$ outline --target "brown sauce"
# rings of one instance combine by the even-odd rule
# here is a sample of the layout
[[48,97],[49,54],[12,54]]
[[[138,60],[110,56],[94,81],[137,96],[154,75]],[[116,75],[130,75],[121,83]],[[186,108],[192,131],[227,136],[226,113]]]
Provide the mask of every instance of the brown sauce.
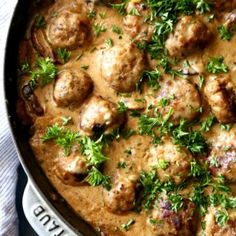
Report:
[[[194,15],[203,22],[211,33],[207,42],[203,41],[204,47],[199,48],[196,44],[192,52],[179,58],[178,62],[173,66],[176,71],[183,71],[183,64],[187,59],[190,65],[187,73],[191,74],[176,78],[164,73],[160,82],[160,90],[154,90],[144,83],[142,92],[133,90],[125,94],[119,92],[120,87],[109,84],[109,79],[105,81],[103,71],[111,68],[115,70],[127,59],[131,62],[137,59],[139,55],[136,48],[127,49],[134,58],[129,59],[121,54],[116,58],[115,50],[123,49],[126,45],[130,45],[132,40],[124,28],[123,17],[116,10],[103,4],[88,5],[82,1],[78,1],[79,7],[75,5],[77,1],[59,0],[48,7],[38,10],[33,17],[20,48],[19,59],[21,65],[26,57],[31,67],[37,59],[37,48],[33,45],[31,36],[33,23],[36,15],[44,16],[47,25],[41,29],[46,30],[48,25],[66,9],[70,8],[76,14],[82,10],[81,4],[86,10],[84,24],[89,28],[84,42],[72,48],[68,49],[71,53],[70,58],[65,64],[55,62],[58,69],[58,75],[65,70],[83,71],[91,78],[93,85],[92,92],[85,96],[79,104],[74,105],[58,106],[54,98],[55,80],[44,87],[38,86],[34,89],[34,95],[43,110],[43,114],[37,114],[27,105],[28,116],[31,117],[34,134],[30,140],[31,145],[36,157],[47,176],[58,191],[74,210],[78,214],[98,230],[107,235],[138,235],[142,236],[161,235],[204,235],[201,226],[201,217],[191,219],[197,224],[198,229],[194,232],[181,230],[185,227],[181,225],[174,230],[170,229],[172,223],[163,223],[154,227],[150,222],[150,218],[155,217],[155,212],[142,210],[136,213],[133,209],[119,213],[111,212],[104,202],[104,190],[102,186],[93,187],[86,184],[74,185],[66,184],[55,173],[59,161],[66,158],[62,149],[52,141],[46,142],[41,141],[48,127],[56,123],[62,125],[62,117],[72,117],[65,127],[76,132],[85,134],[80,125],[80,120],[86,105],[93,96],[100,96],[117,105],[121,100],[131,107],[130,111],[126,112],[123,126],[127,129],[139,130],[138,117],[131,116],[132,107],[142,113],[153,115],[153,110],[147,108],[152,104],[156,105],[161,99],[173,97],[173,101],[169,101],[173,109],[172,123],[176,126],[180,121],[180,117],[192,120],[196,118],[201,118],[194,127],[199,129],[202,121],[211,115],[214,107],[218,106],[217,100],[222,98],[214,97],[210,107],[209,98],[213,92],[208,96],[204,90],[211,76],[215,76],[218,82],[219,74],[211,74],[206,69],[209,58],[222,56],[229,69],[230,81],[233,85],[230,91],[234,94],[235,83],[236,47],[236,38],[234,35],[229,41],[220,39],[217,27],[226,21],[228,15],[233,9],[227,10],[219,13],[217,9],[213,11],[215,18],[211,21],[207,20],[211,13]],[[187,178],[185,172],[190,170],[190,161],[196,156],[184,148],[178,149],[169,135],[164,136],[164,143],[155,146],[152,142],[152,137],[137,133],[126,139],[122,137],[113,141],[104,148],[104,153],[109,159],[104,163],[102,172],[111,177],[111,187],[115,182],[118,175],[125,179],[132,178],[136,183],[141,171],[151,172],[153,165],[157,165],[157,160],[163,159],[172,167],[167,171],[158,171],[161,180],[168,179],[169,175],[173,175],[180,183]],[[200,160],[206,160],[210,155],[211,150],[215,150],[217,156],[219,146],[236,148],[236,131],[234,125],[235,112],[230,122],[233,127],[228,131],[222,131],[221,126],[218,122],[203,135],[210,147],[207,153],[199,156]],[[134,75],[129,74],[128,79],[137,78],[138,68],[132,69],[140,63],[142,71],[154,70],[157,63],[151,59],[148,53],[144,51],[142,62],[137,61],[131,66],[126,64],[122,69],[122,73],[126,74],[126,70],[133,70]],[[216,172],[225,173],[234,191],[236,174],[234,165],[230,170],[231,158],[224,166],[230,169],[224,172],[216,168]],[[215,233],[210,230],[206,235],[236,235],[236,228],[232,227]],[[31,79],[30,73],[23,74],[19,83],[19,89]],[[191,182],[181,193],[187,199],[193,187]],[[97,37],[94,32],[94,25],[101,25],[106,28]],[[122,226],[132,219],[136,222],[126,231]],[[200,75],[204,75],[205,81],[202,87],[198,88]],[[223,105],[229,101],[228,96],[225,100],[220,100],[218,105],[226,109]],[[97,15],[93,17],[87,17],[88,12],[92,12],[91,8]],[[114,25],[121,29],[122,33],[113,32]],[[162,109],[162,115],[166,115],[169,109],[167,104],[167,108]],[[118,57],[119,61],[114,67],[110,66]],[[72,148],[72,153],[77,153],[78,145]],[[203,107],[203,113],[195,112],[199,107]],[[125,168],[117,168],[120,163],[125,163]],[[235,163],[236,153],[231,152],[232,158]],[[139,195],[140,182],[136,190],[136,195]],[[107,55],[108,59],[103,66],[102,62]],[[115,78],[116,74],[112,74],[111,83]],[[113,49],[115,54],[106,54]],[[230,219],[235,220],[233,212]],[[109,47],[108,39],[113,43]],[[125,88],[132,86],[128,82]],[[216,93],[221,91],[221,84]],[[142,1],[131,1],[137,4]],[[185,35],[191,32],[181,32]],[[189,50],[187,45],[185,52]],[[219,116],[215,112],[216,119]],[[120,198],[121,202],[126,200]],[[82,37],[80,32],[78,37]]]

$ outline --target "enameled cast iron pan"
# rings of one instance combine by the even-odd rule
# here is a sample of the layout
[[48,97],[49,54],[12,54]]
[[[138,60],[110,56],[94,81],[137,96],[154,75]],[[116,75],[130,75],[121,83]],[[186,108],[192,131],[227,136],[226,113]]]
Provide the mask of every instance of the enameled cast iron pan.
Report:
[[25,190],[23,201],[23,207],[28,220],[37,233],[41,236],[53,235],[56,236],[68,236],[79,235],[90,236],[97,235],[90,225],[89,225],[77,215],[73,211],[56,191],[44,174],[34,157],[33,153],[28,142],[28,134],[27,130],[24,130],[17,118],[16,113],[17,87],[17,62],[19,42],[24,35],[30,12],[30,6],[32,2],[40,4],[41,0],[19,0],[14,12],[9,30],[5,52],[4,75],[4,89],[7,114],[11,131],[18,153],[19,159],[28,177],[28,184]]

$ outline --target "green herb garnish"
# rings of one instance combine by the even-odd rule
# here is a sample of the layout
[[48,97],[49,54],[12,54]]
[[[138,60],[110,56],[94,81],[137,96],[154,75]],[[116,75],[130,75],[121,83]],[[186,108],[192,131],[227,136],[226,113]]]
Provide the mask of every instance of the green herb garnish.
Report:
[[63,63],[65,63],[69,61],[71,56],[71,52],[66,49],[67,48],[61,49],[63,48],[58,48],[56,51],[57,56],[61,59]]
[[207,67],[208,72],[215,74],[220,73],[227,73],[229,70],[228,66],[224,63],[224,58],[222,57],[213,57],[211,58],[210,58],[208,62]]

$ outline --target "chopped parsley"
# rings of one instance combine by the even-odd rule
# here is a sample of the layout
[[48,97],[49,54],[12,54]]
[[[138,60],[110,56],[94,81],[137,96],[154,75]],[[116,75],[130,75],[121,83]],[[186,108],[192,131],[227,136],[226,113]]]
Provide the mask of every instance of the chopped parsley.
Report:
[[80,146],[81,154],[84,155],[87,161],[87,165],[92,167],[88,173],[86,180],[90,185],[95,186],[101,185],[108,190],[110,189],[110,177],[102,174],[98,169],[102,163],[103,163],[108,159],[102,152],[103,148],[103,144],[101,142],[101,138],[95,141],[90,138],[85,136],[83,137],[79,135],[79,134],[57,124],[48,127],[42,139],[43,142],[54,141],[59,146],[63,148],[66,156],[70,155],[72,147],[77,144],[81,145]]
[[157,165],[157,167],[163,169],[163,170],[167,169],[170,165],[170,162],[162,159],[159,159]]
[[81,60],[79,59],[83,56],[83,52],[79,52],[76,58],[76,61]]
[[172,135],[174,143],[183,147],[185,147],[194,154],[201,154],[206,152],[208,148],[208,145],[205,140],[200,131],[196,130],[192,130],[191,126],[188,126],[186,121],[185,120],[181,120],[181,121],[178,127],[177,127],[173,130]]
[[212,4],[207,0],[194,0],[194,2],[196,5],[196,9],[202,14],[207,13],[205,12],[210,12],[212,7]]
[[105,189],[109,190],[111,189],[110,178],[111,177],[102,174],[97,168],[93,166],[89,172],[88,171],[88,175],[85,180],[92,186],[97,186],[102,185]]
[[128,108],[125,104],[124,102],[120,101],[118,103],[117,109],[118,113],[125,113],[128,109]]
[[231,124],[221,124],[220,127],[222,131],[230,131],[233,125]]
[[216,120],[216,117],[214,115],[210,115],[210,116],[206,118],[206,120],[201,123],[201,128],[200,130],[204,132],[206,132],[210,131],[211,127],[215,124]]
[[101,33],[106,32],[107,29],[106,28],[104,25],[96,23],[97,24],[95,24],[92,26],[94,33],[96,37],[99,37]]
[[232,37],[233,36],[231,32],[223,25],[221,25],[218,27],[219,35],[220,33],[220,38],[223,40],[229,41]]
[[23,64],[22,62],[20,70],[23,74],[24,73],[30,72],[30,67],[29,63],[27,59],[24,59]]
[[136,16],[141,16],[141,15],[137,8],[133,7],[135,8],[133,8],[130,10],[129,15]]
[[122,35],[123,33],[122,29],[116,25],[112,25],[112,32],[113,32],[119,35]]
[[120,161],[117,166],[117,168],[122,169],[124,169],[126,166],[126,162],[124,161]]
[[101,19],[105,19],[106,17],[106,13],[105,12],[101,12],[100,14],[99,12],[99,15]]
[[88,137],[85,136],[80,139],[81,152],[87,159],[89,164],[91,165],[98,166],[104,162],[108,159],[102,152],[103,146],[100,139],[96,141],[94,141]]
[[82,64],[81,67],[82,69],[87,70],[89,67],[90,66],[86,64]]
[[152,88],[154,90],[158,90],[160,88],[160,84],[159,84],[161,76],[161,72],[157,69],[156,69],[152,71],[144,71],[141,78],[141,82],[143,81],[147,81],[148,86]]
[[216,212],[215,218],[217,225],[218,223],[221,227],[225,226],[229,219],[229,215],[228,215],[227,211],[221,211],[223,210]]
[[64,63],[68,62],[69,61],[71,56],[71,52],[66,49],[67,48],[61,49],[63,48],[58,48],[56,51],[56,53],[60,60]]
[[38,58],[36,62],[34,70],[30,72],[31,74],[31,78],[35,83],[35,84],[39,83],[40,85],[44,86],[48,84],[52,81],[53,81],[57,74],[58,70],[54,63],[53,63],[52,59],[47,57],[48,58]]
[[105,43],[109,48],[113,47],[114,44],[112,39],[111,38],[107,38],[105,41]]
[[208,72],[215,74],[220,73],[227,73],[229,70],[228,66],[224,63],[224,58],[222,57],[213,57],[211,58],[210,58],[208,62],[207,67]]
[[88,13],[88,17],[91,18],[95,18],[96,16],[96,11],[94,10],[90,10]]
[[73,132],[69,130],[59,126],[58,124],[55,124],[47,128],[46,132],[43,137],[43,142],[46,142],[50,140],[55,140],[55,143],[64,149],[64,152],[67,157],[70,154],[72,146],[77,142],[79,141],[79,137],[78,133]]
[[183,197],[181,195],[174,193],[170,195],[168,199],[170,200],[171,204],[171,208],[174,212],[178,212],[183,206]]
[[151,117],[146,114],[140,116],[139,121],[139,126],[140,134],[145,134],[151,136],[155,136],[155,128],[156,130],[157,128],[160,133],[160,135],[166,134],[166,133],[170,132],[171,129],[173,125],[172,123],[168,122],[170,119],[173,113],[173,108],[170,108],[168,112],[165,116],[160,115],[162,114],[157,113],[155,117]]
[[133,135],[136,134],[136,131],[132,129],[123,129],[121,134],[124,139],[128,139],[129,138]]
[[128,3],[128,0],[121,0],[120,3],[114,4],[109,4],[113,7],[111,8],[117,9],[120,15],[125,15],[126,13],[126,7]]
[[63,122],[64,127],[65,126],[72,122],[72,117],[68,116],[69,117],[64,116],[61,118]]
[[167,106],[170,105],[171,100],[175,99],[174,98],[174,96],[169,96],[171,97],[165,97],[161,99],[158,103],[158,107],[159,105],[162,109],[163,108]]
[[122,224],[121,226],[125,231],[129,231],[131,226],[132,225],[136,222],[135,221],[134,219],[130,219],[127,223]]
[[43,16],[39,15],[35,16],[35,24],[36,28],[39,28],[37,29],[41,28],[45,28],[46,26],[45,18]]
[[198,76],[198,81],[199,79],[198,85],[199,89],[203,89],[202,88],[205,82],[205,79],[203,75],[199,75],[201,76]]

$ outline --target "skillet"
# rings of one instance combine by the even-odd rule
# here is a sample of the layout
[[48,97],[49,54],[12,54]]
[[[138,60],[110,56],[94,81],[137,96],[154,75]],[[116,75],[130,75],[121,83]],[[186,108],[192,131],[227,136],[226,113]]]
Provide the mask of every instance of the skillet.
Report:
[[[51,184],[44,174],[41,168],[37,163],[29,144],[27,140],[29,135],[26,129],[22,127],[17,117],[16,112],[17,88],[17,55],[19,43],[25,32],[29,14],[30,12],[30,5],[34,2],[39,5],[41,1],[19,0],[16,6],[14,13],[12,17],[7,39],[4,62],[4,77],[3,83],[6,105],[6,115],[8,118],[9,126],[16,149],[17,149],[18,157],[28,177],[30,184],[41,200],[50,210],[57,219],[76,235],[87,235],[91,236],[96,234],[92,227],[79,217],[66,203]],[[68,235],[63,233],[60,230],[58,235]],[[28,186],[28,195],[32,195]],[[52,232],[48,235],[57,235]],[[29,221],[34,222],[34,218]],[[43,222],[45,226],[45,218]]]

